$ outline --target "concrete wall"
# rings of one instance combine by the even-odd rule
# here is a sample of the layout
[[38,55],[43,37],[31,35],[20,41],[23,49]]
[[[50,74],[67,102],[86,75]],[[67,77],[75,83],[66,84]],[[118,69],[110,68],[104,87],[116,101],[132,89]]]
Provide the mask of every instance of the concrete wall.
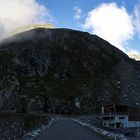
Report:
[[128,115],[109,115],[107,116],[102,116],[105,117],[114,117],[114,119],[110,120],[112,119],[106,120],[105,121],[102,117],[102,125],[106,127],[112,128],[116,129],[114,128],[117,128],[117,123],[122,123],[120,124],[121,126],[119,127],[126,127],[124,128],[131,127],[140,127],[140,121],[129,121],[128,119]]
[[[112,120],[106,120],[102,119],[102,125],[106,127],[113,128],[116,128],[117,127],[116,123],[121,123],[121,126],[119,127],[128,127],[128,115],[112,115],[113,118],[114,116],[114,119]],[[110,115],[108,116],[103,116],[106,117],[111,117]],[[114,127],[113,126],[114,124]]]
[[140,127],[140,121],[128,121],[128,127]]
[[[121,127],[128,127],[128,115],[116,115],[115,118],[115,123],[122,123],[124,125]],[[123,118],[124,118],[124,119],[123,120]]]
[[112,123],[113,125],[114,121],[110,121],[104,120],[102,121],[102,125],[106,127],[112,128],[114,127],[111,127],[108,125]]

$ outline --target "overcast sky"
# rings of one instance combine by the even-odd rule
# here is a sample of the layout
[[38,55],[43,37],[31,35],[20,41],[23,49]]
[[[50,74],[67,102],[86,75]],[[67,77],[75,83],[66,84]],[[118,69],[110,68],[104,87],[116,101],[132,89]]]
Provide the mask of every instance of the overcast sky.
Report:
[[140,0],[0,0],[0,33],[3,34],[12,30],[18,27],[34,23],[53,23],[57,27],[70,28],[78,30],[87,31],[93,34],[95,34],[101,37],[117,47],[127,53],[135,53],[140,54]]

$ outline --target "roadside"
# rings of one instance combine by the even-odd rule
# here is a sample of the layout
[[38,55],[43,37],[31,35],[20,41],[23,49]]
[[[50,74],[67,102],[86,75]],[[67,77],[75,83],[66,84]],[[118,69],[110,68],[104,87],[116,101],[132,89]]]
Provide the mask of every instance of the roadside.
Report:
[[23,140],[35,140],[36,139],[42,134],[46,131],[47,131],[47,130],[52,124],[56,119],[52,118],[47,122],[49,123],[45,124],[42,124],[41,127],[37,128],[26,134],[20,139]]
[[49,120],[50,120],[49,117],[45,116],[40,116],[33,114],[28,114],[16,113],[0,112],[0,139],[3,140],[15,140],[19,139],[18,140],[26,134],[30,132],[35,130],[43,125],[48,124]]
[[85,119],[74,119],[72,120],[79,124],[87,128],[92,130],[97,133],[97,134],[102,136],[107,139],[120,140],[127,140],[124,136],[124,135],[111,132],[110,132],[99,127],[94,126],[93,124],[89,123],[89,121]]
[[[85,117],[81,118],[78,118],[72,119],[79,124],[92,130],[98,134],[103,136],[108,139],[121,140],[139,140],[140,138],[140,136],[138,135],[132,136],[134,135],[127,135],[127,136],[119,130],[112,130],[101,126],[97,124],[98,123],[94,120],[95,121],[91,120],[91,117]],[[135,132],[137,129],[134,129]]]

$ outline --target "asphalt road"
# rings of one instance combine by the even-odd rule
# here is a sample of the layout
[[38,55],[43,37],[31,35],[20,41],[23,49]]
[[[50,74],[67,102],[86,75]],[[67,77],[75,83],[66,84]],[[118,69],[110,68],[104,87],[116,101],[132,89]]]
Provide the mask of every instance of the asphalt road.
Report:
[[62,119],[61,119],[55,122],[54,123],[51,127],[38,138],[38,140],[103,140],[105,139],[101,137],[96,134],[90,130],[81,126],[70,119],[64,119],[66,118]]

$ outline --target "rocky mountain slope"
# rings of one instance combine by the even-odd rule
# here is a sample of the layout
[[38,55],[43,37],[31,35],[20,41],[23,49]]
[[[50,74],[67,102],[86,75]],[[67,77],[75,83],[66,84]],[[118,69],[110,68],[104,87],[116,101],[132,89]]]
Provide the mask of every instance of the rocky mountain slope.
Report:
[[86,113],[99,111],[102,104],[120,102],[140,106],[140,62],[131,59],[125,54],[104,40],[94,35],[90,35],[89,33],[65,29],[52,29],[39,28],[18,34],[2,42],[0,46],[0,110],[11,110],[19,112],[33,112],[41,110],[46,112],[65,113],[72,113],[79,112]]

